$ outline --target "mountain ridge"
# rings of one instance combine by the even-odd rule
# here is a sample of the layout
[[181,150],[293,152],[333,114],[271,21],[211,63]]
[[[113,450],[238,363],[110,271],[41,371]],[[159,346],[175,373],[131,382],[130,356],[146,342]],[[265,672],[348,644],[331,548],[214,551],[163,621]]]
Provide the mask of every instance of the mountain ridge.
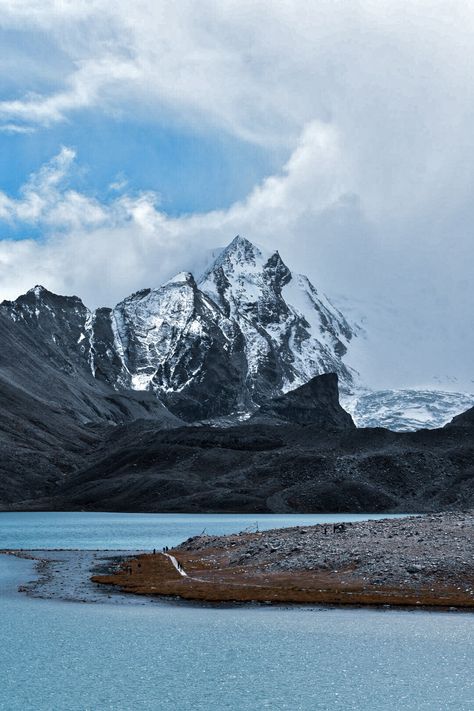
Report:
[[[55,348],[58,367],[85,368],[92,376],[118,390],[152,391],[171,412],[190,421],[253,411],[263,399],[283,393],[324,372],[336,372],[345,386],[352,384],[353,376],[342,360],[350,340],[355,334],[343,317],[315,288],[305,277],[293,276],[277,252],[265,254],[246,239],[237,236],[215,259],[198,283],[190,272],[180,272],[159,287],[143,289],[127,297],[112,308],[87,309],[79,297],[57,295],[38,285],[14,301],[2,302],[0,308],[15,324],[22,323],[38,336],[38,347],[44,349],[45,343]],[[284,299],[283,292],[293,282],[293,294],[305,302],[305,314]]]
[[211,263],[196,279],[190,272],[180,272],[159,287],[140,289],[114,306],[89,310],[78,296],[59,296],[38,285],[13,301],[3,301],[0,309],[13,323],[29,329],[36,348],[62,372],[73,374],[83,370],[118,392],[149,392],[178,418],[191,422],[198,420],[234,421],[252,414],[262,402],[290,391],[322,373],[337,372],[340,381],[342,402],[359,426],[381,426],[400,431],[442,426],[453,416],[474,403],[474,395],[414,389],[373,391],[366,388],[350,365],[355,341],[360,341],[359,330],[303,275],[292,273],[276,251],[265,251],[238,235],[227,247],[215,251]]

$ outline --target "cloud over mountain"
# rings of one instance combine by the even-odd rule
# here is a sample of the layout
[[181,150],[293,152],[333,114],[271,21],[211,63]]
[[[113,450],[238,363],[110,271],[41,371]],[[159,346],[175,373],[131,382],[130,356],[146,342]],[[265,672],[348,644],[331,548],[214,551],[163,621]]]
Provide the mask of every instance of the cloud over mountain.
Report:
[[370,362],[361,362],[383,386],[389,378],[398,385],[428,385],[438,376],[454,376],[465,388],[472,377],[469,356],[474,346],[472,277],[474,211],[472,204],[474,145],[471,140],[474,99],[470,72],[474,51],[474,11],[466,2],[395,2],[319,3],[250,1],[220,3],[166,2],[56,2],[52,0],[0,1],[2,38],[17,33],[24,39],[13,60],[0,56],[4,82],[0,104],[0,130],[6,135],[30,131],[47,132],[51,127],[80,120],[83,111],[114,119],[139,117],[158,124],[185,126],[191,131],[223,132],[266,150],[282,166],[227,209],[170,217],[160,205],[159,191],[127,192],[127,186],[105,198],[67,183],[76,168],[73,148],[65,148],[25,184],[18,195],[0,193],[0,228],[14,225],[20,240],[0,240],[0,296],[13,297],[39,282],[58,292],[76,292],[90,305],[115,302],[134,289],[160,284],[178,268],[195,269],[203,260],[203,253],[240,233],[270,249],[278,248],[286,261],[334,295],[345,294],[357,317],[367,313],[367,331],[375,337]]

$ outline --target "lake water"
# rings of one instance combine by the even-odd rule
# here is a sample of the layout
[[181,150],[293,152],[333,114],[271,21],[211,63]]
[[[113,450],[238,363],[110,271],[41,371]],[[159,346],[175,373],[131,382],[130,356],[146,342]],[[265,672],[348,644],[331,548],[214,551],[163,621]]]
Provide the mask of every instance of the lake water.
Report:
[[[152,605],[98,605],[34,600],[18,593],[17,586],[35,576],[32,562],[0,555],[0,709],[7,711],[54,711],[209,710],[256,711],[260,709],[321,710],[443,710],[470,711],[474,708],[473,667],[473,616],[469,614],[326,609],[314,608],[237,607],[217,608],[159,602]],[[256,522],[256,517],[226,516],[87,514],[7,514],[0,514],[0,547],[150,548],[167,540],[169,545],[201,531],[218,532],[241,530]],[[258,516],[259,528],[315,522],[323,517]]]
[[271,514],[265,515],[217,514],[141,514],[62,512],[0,513],[0,549],[9,548],[48,548],[137,550],[159,548],[165,545],[173,546],[189,537],[204,532],[219,535],[247,530],[264,529],[323,523],[399,517],[401,515],[373,514],[333,514],[285,515]]

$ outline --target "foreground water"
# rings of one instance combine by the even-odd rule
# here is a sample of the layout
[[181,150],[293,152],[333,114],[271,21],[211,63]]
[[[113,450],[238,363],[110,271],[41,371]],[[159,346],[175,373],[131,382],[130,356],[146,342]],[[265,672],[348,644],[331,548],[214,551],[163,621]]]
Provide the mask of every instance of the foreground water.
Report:
[[[207,608],[158,602],[153,605],[86,605],[31,599],[17,593],[17,585],[35,576],[31,562],[0,555],[0,710],[87,711],[146,709],[227,709],[231,710],[286,709],[428,710],[454,709],[463,711],[474,708],[472,632],[474,624],[471,614],[261,607]],[[255,517],[134,516],[94,514],[1,514],[0,519],[0,547],[17,547],[150,548],[164,530],[170,545],[194,533],[239,530],[255,522]],[[269,521],[259,516],[259,526],[294,525],[298,521],[281,516]]]

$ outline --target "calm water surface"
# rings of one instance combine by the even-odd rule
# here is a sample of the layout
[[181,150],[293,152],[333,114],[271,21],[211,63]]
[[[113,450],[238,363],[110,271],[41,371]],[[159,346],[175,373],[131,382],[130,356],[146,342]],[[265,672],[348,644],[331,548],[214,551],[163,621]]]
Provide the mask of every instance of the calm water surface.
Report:
[[[439,711],[446,709],[474,710],[473,667],[473,616],[467,614],[262,607],[210,608],[162,603],[119,606],[53,602],[31,599],[17,593],[17,585],[35,575],[31,562],[0,555],[0,709],[8,711],[87,711],[147,709],[256,711],[260,709],[322,710],[345,709],[393,711],[398,709]],[[0,547],[148,548],[168,539],[170,545],[205,528],[210,532],[238,531],[256,521],[255,517],[229,516],[142,516],[113,514],[0,514]],[[259,528],[314,522],[320,517],[279,517],[259,517]]]
[[251,515],[231,514],[141,514],[62,512],[0,513],[0,548],[48,548],[136,550],[175,545],[189,537],[204,532],[218,535],[237,532],[248,529],[255,530],[257,525],[261,530],[273,528],[334,522],[399,517],[380,514]]

